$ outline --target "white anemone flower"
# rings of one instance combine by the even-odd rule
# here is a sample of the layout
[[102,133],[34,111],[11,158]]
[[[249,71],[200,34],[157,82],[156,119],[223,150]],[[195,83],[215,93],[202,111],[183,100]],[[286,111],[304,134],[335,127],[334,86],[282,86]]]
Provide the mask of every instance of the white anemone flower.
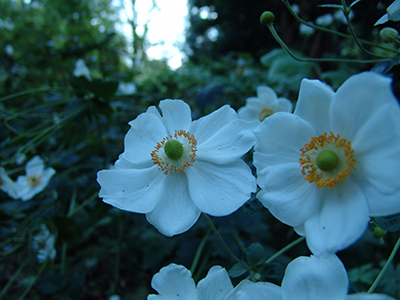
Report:
[[125,149],[115,164],[115,169],[98,171],[97,180],[101,187],[99,194],[103,201],[123,210],[145,214],[148,221],[164,235],[171,236],[187,231],[197,220],[201,212],[215,216],[227,216],[242,206],[256,189],[256,183],[250,167],[240,158],[251,149],[255,142],[253,131],[258,121],[248,122],[240,119],[232,108],[226,105],[210,114],[192,122],[190,106],[181,100],[165,100],[160,102],[161,115],[155,106],[150,107],[129,124],[131,128],[125,138]]
[[133,83],[128,83],[120,82],[118,86],[117,94],[122,95],[131,95],[135,93],[136,93],[137,90],[135,84]]
[[348,295],[349,282],[347,273],[343,264],[336,255],[332,254],[320,257],[315,256],[307,257],[299,257],[294,260],[287,266],[281,286],[281,299],[277,298],[273,298],[270,300],[319,300],[323,299],[338,300],[394,300],[393,298],[383,294],[372,294],[360,293]]
[[50,260],[54,260],[56,256],[56,251],[54,247],[55,241],[55,235],[50,233],[45,224],[41,224],[41,232],[37,235],[33,237],[33,241],[32,246],[34,251],[36,252],[38,261],[41,263],[45,262],[49,257]]
[[0,167],[0,190],[1,190],[9,195],[8,196],[14,199],[18,199],[18,188],[15,183],[12,179],[10,179],[7,173],[3,167]]
[[84,60],[82,59],[78,59],[75,64],[75,68],[73,72],[73,76],[78,77],[82,76],[87,78],[90,82],[91,80],[91,78],[90,71],[86,65]]
[[200,300],[208,299],[219,300],[260,300],[265,299],[265,295],[268,295],[268,299],[279,299],[280,295],[280,288],[274,284],[262,282],[254,283],[248,280],[244,280],[234,289],[227,271],[223,268],[219,266],[213,266],[208,272],[205,278],[199,281],[197,285],[192,278],[192,273],[183,266],[174,264],[170,264],[160,270],[160,272],[154,275],[151,282],[151,286],[159,293],[158,295],[152,294],[148,296],[147,300],[177,300],[181,299]]
[[308,246],[314,255],[339,251],[355,243],[363,234],[367,228],[371,216],[376,217],[392,215],[400,212],[400,110],[398,102],[391,89],[391,79],[373,72],[366,72],[351,77],[335,92],[321,81],[304,79],[301,85],[298,102],[294,114],[284,113],[277,113],[268,118],[255,129],[257,140],[255,147],[254,162],[258,176],[258,184],[262,190],[258,193],[258,198],[271,213],[282,222],[294,227],[297,233],[306,237]]
[[24,201],[32,199],[34,196],[44,190],[48,184],[51,178],[56,172],[53,168],[44,168],[44,162],[39,156],[35,156],[29,161],[27,163],[25,167],[26,175],[18,176],[16,183],[18,190],[18,198],[20,198]]
[[263,121],[267,117],[278,111],[292,112],[293,105],[292,105],[291,101],[285,98],[278,98],[274,90],[267,86],[259,86],[257,89],[257,97],[251,97],[246,100],[246,105],[238,110],[238,114],[240,118],[250,121],[255,120]]
[[389,21],[389,20],[394,21],[399,21],[400,19],[400,0],[396,0],[386,9],[387,13],[380,18],[374,25],[374,26],[378,25],[383,24]]

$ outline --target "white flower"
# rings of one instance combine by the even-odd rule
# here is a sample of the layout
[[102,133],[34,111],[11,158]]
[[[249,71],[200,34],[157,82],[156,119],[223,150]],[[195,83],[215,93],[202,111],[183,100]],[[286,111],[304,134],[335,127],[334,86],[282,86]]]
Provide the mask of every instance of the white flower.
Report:
[[51,178],[56,172],[53,168],[44,169],[44,162],[39,156],[35,156],[25,165],[26,175],[18,176],[16,184],[18,189],[18,198],[20,198],[24,201],[32,199],[32,197],[41,192],[48,184]]
[[400,0],[395,0],[387,9],[387,14],[383,15],[374,25],[374,26],[388,22],[389,20],[394,21],[399,21],[400,19]]
[[135,84],[131,83],[128,83],[120,82],[118,88],[117,93],[121,95],[131,95],[135,93],[136,93],[136,88]]
[[40,263],[42,263],[48,259],[54,260],[56,255],[56,251],[54,247],[55,241],[55,235],[51,234],[44,223],[41,226],[41,232],[37,235],[33,237],[33,241],[32,246],[35,252],[37,252],[37,258]]
[[238,110],[239,117],[243,119],[248,121],[255,120],[263,121],[267,117],[278,111],[292,112],[292,105],[291,101],[285,98],[278,98],[276,94],[272,89],[267,86],[259,86],[257,89],[257,97],[251,97],[246,100],[246,105]]
[[261,189],[257,196],[263,204],[277,218],[284,223],[294,227],[298,234],[305,236],[310,250],[316,255],[328,252],[335,252],[348,247],[358,240],[366,230],[369,222],[369,216],[385,216],[400,213],[400,112],[399,105],[391,89],[391,79],[372,72],[366,72],[351,77],[335,92],[328,86],[317,80],[302,80],[298,101],[294,114],[277,113],[268,118],[255,129],[257,140],[255,147],[254,162],[258,176],[258,183]]
[[[311,36],[314,32],[315,31],[312,27],[302,23],[299,26],[299,30],[301,35],[307,36]],[[313,22],[308,22],[311,24],[313,24]]]
[[334,20],[334,18],[332,14],[329,13],[318,17],[317,18],[315,21],[316,24],[322,26],[328,26],[332,24]]
[[158,295],[150,294],[146,300],[166,300],[179,299],[202,300],[206,299],[221,300],[260,300],[265,299],[265,295],[268,295],[268,299],[274,300],[279,299],[280,295],[279,287],[273,284],[264,282],[256,283],[246,280],[242,281],[236,288],[233,287],[227,271],[223,268],[219,266],[213,266],[209,271],[204,279],[200,280],[197,286],[192,278],[192,273],[183,266],[174,264],[171,264],[166,267],[162,268],[159,273],[155,274],[152,279],[151,285],[158,293]]
[[13,56],[14,52],[14,49],[12,45],[8,44],[5,46],[5,51],[9,56]]
[[86,65],[84,60],[82,59],[78,59],[76,62],[74,71],[73,72],[73,76],[78,77],[82,76],[86,77],[90,82],[91,80],[91,78],[90,71]]
[[216,216],[225,216],[235,211],[245,203],[256,188],[255,179],[249,167],[241,158],[253,145],[256,140],[252,131],[258,122],[249,122],[239,119],[236,112],[227,105],[208,115],[192,122],[190,106],[181,100],[165,100],[160,102],[161,115],[155,106],[149,107],[147,111],[129,123],[131,127],[125,138],[125,149],[115,164],[115,169],[99,171],[97,179],[101,187],[99,194],[103,201],[123,210],[146,214],[147,220],[164,235],[171,236],[187,231],[197,220],[201,212]]
[[[370,294],[360,293],[348,295],[348,287],[349,283],[346,269],[338,257],[333,254],[320,257],[313,256],[309,257],[299,257],[294,260],[287,266],[281,286],[281,300],[319,300],[323,299],[338,300],[395,300],[387,295],[379,294]],[[270,300],[278,300],[278,298],[274,298]]]
[[12,181],[9,177],[7,173],[3,167],[0,167],[0,190],[1,190],[8,194],[8,196],[14,199],[18,199],[18,189],[14,181]]

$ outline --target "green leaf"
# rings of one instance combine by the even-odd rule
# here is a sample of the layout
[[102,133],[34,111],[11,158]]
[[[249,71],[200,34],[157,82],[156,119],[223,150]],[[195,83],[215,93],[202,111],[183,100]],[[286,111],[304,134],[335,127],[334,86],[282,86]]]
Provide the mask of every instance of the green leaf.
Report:
[[246,250],[246,258],[249,265],[256,265],[259,261],[264,260],[265,260],[266,256],[266,252],[264,248],[261,244],[257,243],[252,243]]
[[247,270],[242,264],[238,263],[236,263],[229,271],[228,269],[228,273],[231,278],[235,278],[240,276],[246,273],[247,271]]
[[388,217],[383,217],[375,218],[373,221],[377,226],[386,231],[391,232],[395,232],[400,231],[400,214],[397,215]]
[[343,6],[338,4],[322,4],[317,6],[323,8],[327,8],[342,9],[343,11]]

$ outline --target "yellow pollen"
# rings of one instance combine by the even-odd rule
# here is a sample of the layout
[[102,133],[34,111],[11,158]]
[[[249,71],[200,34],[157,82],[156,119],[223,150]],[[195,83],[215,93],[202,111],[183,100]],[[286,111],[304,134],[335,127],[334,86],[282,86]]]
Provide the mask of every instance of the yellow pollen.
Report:
[[[171,174],[176,172],[180,172],[180,173],[185,175],[184,168],[192,166],[195,161],[195,159],[197,148],[197,141],[193,135],[189,133],[184,130],[176,130],[174,135],[170,135],[165,137],[162,141],[158,142],[154,149],[151,153],[151,157],[153,161],[153,163],[159,166],[159,170],[163,171],[165,175]],[[173,159],[169,158],[165,151],[164,147],[166,143],[171,140],[175,140],[181,143],[183,148],[183,152],[181,156],[177,159]]]
[[[315,182],[317,187],[335,187],[338,183],[343,181],[345,178],[351,174],[351,169],[355,169],[355,160],[353,157],[354,151],[351,147],[351,142],[346,140],[345,138],[340,138],[339,134],[335,135],[331,131],[329,136],[325,133],[317,137],[312,137],[310,142],[304,145],[304,147],[300,149],[301,153],[301,157],[299,159],[302,174],[306,177],[303,178],[311,183]],[[337,155],[339,160],[337,167],[328,171],[324,171],[318,168],[316,160],[319,154],[326,150],[334,152]]]
[[31,175],[27,178],[27,181],[29,186],[33,187],[37,186],[40,183],[41,177],[42,176],[35,174]]
[[259,119],[261,122],[266,118],[270,116],[275,112],[270,109],[266,108],[264,108],[259,114]]

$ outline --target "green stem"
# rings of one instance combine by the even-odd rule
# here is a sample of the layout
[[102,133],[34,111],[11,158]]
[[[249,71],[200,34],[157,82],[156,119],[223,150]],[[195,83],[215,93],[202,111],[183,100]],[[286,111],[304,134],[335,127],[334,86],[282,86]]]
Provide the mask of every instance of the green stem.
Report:
[[83,202],[75,207],[73,210],[68,213],[67,217],[71,217],[72,216],[76,213],[80,211],[82,209],[87,205],[89,204],[98,198],[98,194],[96,191],[91,197],[87,199]]
[[18,300],[23,300],[28,293],[35,284],[38,279],[46,267],[49,260],[49,257],[42,265],[37,275],[33,281],[31,281],[31,282],[25,290],[23,294],[22,294]]
[[303,58],[296,56],[284,42],[280,37],[272,24],[269,25],[267,25],[272,34],[275,39],[284,50],[293,58],[298,61],[305,62],[335,62],[356,63],[376,63],[388,61],[392,61],[392,58],[382,59],[361,60],[357,59],[349,59],[327,58]]
[[225,249],[232,258],[239,263],[245,268],[248,270],[250,270],[248,266],[242,261],[233,254],[221,236],[216,228],[212,222],[212,221],[208,215],[204,213],[203,214],[204,218],[205,217],[209,224],[211,228]]
[[3,289],[0,294],[0,300],[4,296],[7,291],[11,286],[14,282],[17,277],[25,266],[27,264],[25,263],[20,266],[20,267],[15,273],[12,277],[7,283]]
[[[293,9],[288,1],[289,0],[282,0],[284,4],[295,19],[301,23],[306,25],[317,30],[324,31],[328,33],[336,35],[341,37],[354,39],[352,35],[346,34],[333,30],[320,26],[310,23],[306,21],[299,17],[295,11]],[[362,43],[368,45],[377,47],[381,49],[386,50],[390,52],[398,53],[398,51],[385,47],[381,45],[370,42],[362,39],[357,39]]]
[[287,251],[293,247],[298,244],[306,238],[304,237],[300,237],[294,241],[283,248],[270,257],[265,261],[265,264],[269,264],[270,263],[277,258]]
[[35,93],[46,92],[57,90],[64,91],[69,91],[69,89],[65,88],[58,88],[50,87],[46,87],[44,88],[40,88],[27,90],[9,95],[5,96],[0,98],[0,102],[8,100],[14,98],[18,97]]
[[206,233],[202,239],[198,247],[194,257],[193,262],[190,268],[191,273],[194,274],[196,268],[198,264],[200,257],[201,254],[210,235],[212,230],[211,231],[211,227]]
[[400,237],[399,237],[389,257],[381,271],[371,286],[367,293],[373,293],[379,284],[381,280],[388,268],[391,264],[396,254],[400,247]]

